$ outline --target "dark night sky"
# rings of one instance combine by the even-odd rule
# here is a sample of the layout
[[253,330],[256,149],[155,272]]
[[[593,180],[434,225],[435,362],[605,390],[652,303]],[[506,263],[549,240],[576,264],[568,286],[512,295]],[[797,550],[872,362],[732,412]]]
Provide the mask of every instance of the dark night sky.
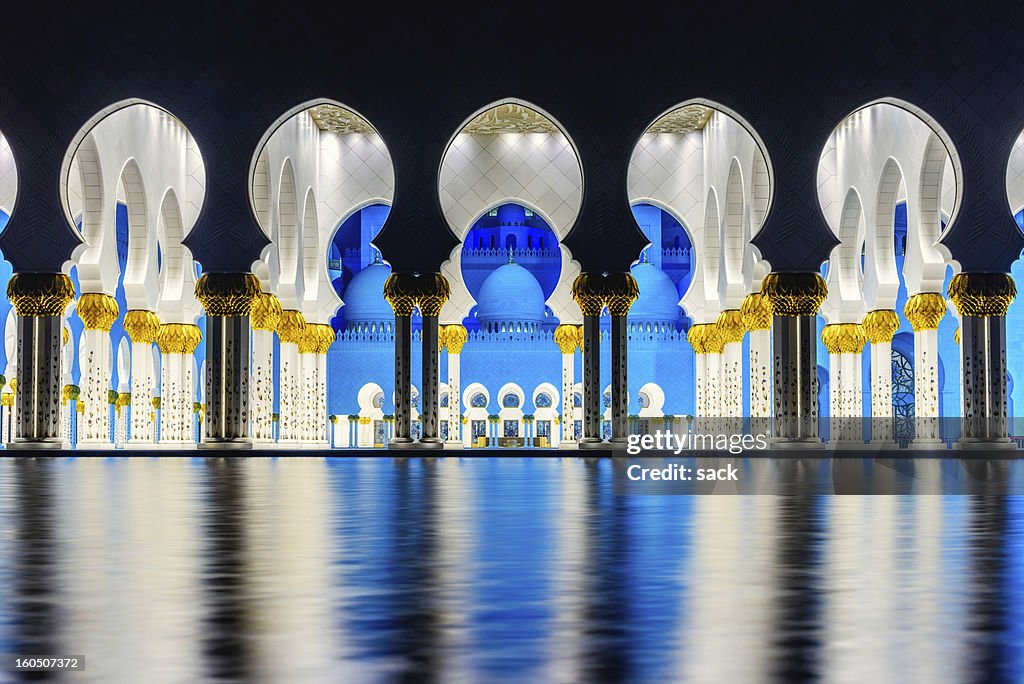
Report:
[[776,270],[815,270],[834,244],[818,205],[815,182],[818,158],[829,133],[846,114],[879,97],[901,98],[926,111],[949,134],[963,167],[962,202],[948,244],[966,270],[1006,270],[1024,245],[1005,198],[1005,169],[1013,141],[1024,126],[1024,10],[1012,3],[932,4],[920,11],[894,2],[872,9],[863,3],[729,7],[723,3],[621,7],[622,14],[600,14],[581,6],[563,10],[542,4],[457,10],[438,6],[412,17],[396,4],[281,4],[274,13],[249,5],[165,3],[137,12],[80,5],[67,8],[36,2],[5,8],[5,43],[0,52],[0,128],[11,142],[19,169],[19,200],[0,245],[17,270],[56,271],[77,243],[60,207],[60,165],[78,130],[101,108],[133,96],[151,101],[179,116],[198,141],[207,168],[207,199],[188,243],[207,271],[246,271],[265,241],[248,204],[248,170],[261,137],[284,112],[315,97],[333,98],[365,115],[382,134],[394,161],[397,187],[391,215],[376,243],[398,271],[436,271],[455,243],[438,206],[437,170],[447,143],[470,114],[500,98],[515,97],[537,104],[565,127],[581,154],[585,181],[584,204],[567,244],[587,271],[625,271],[644,241],[629,211],[625,179],[633,146],[650,121],[673,105],[695,97],[712,99],[739,114],[761,135],[773,168],[774,196],[767,220],[755,242]]

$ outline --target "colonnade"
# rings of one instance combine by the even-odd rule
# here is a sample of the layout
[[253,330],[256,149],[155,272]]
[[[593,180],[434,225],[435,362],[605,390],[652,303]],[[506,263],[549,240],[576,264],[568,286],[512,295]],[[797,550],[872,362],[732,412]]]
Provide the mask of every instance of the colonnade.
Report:
[[[824,281],[815,273],[791,274],[772,273],[764,279],[760,291],[746,296],[738,316],[725,310],[715,323],[691,325],[688,338],[696,353],[696,414],[699,430],[710,426],[708,418],[722,418],[722,428],[736,428],[727,421],[736,415],[735,393],[742,390],[744,380],[729,368],[736,356],[727,352],[730,345],[741,345],[744,331],[750,333],[749,372],[746,378],[752,433],[759,424],[767,425],[770,405],[772,444],[785,447],[819,447],[816,314],[827,293]],[[959,446],[966,448],[1009,446],[1006,374],[1005,315],[1017,292],[1012,279],[1003,273],[956,274],[946,293],[962,318],[959,332],[962,366],[962,428]],[[865,345],[870,345],[870,442],[880,446],[895,445],[891,357],[893,336],[899,327],[899,314],[893,310],[869,311],[861,321],[825,325],[820,336],[829,355],[830,383],[830,442],[838,447],[864,445],[862,362]],[[938,327],[947,310],[946,298],[940,293],[918,293],[909,298],[903,313],[914,329],[915,448],[943,447],[939,432]],[[970,334],[970,351],[962,341]]]
[[[281,337],[281,443],[327,445],[326,353],[335,335],[328,325],[306,324],[297,311],[282,311],[251,274],[220,274],[213,281],[201,279],[195,290],[207,313],[207,367],[203,446],[242,446],[273,439],[272,389],[273,333]],[[697,354],[696,417],[738,418],[742,412],[741,346],[744,333],[751,333],[747,389],[752,418],[766,419],[767,396],[772,395],[772,442],[785,446],[817,445],[816,313],[827,292],[818,274],[773,273],[735,310],[725,310],[714,324],[692,325],[689,338]],[[63,316],[75,293],[63,274],[16,274],[7,289],[18,316],[18,375],[7,414],[13,425],[13,446],[60,447],[69,439],[71,401],[75,401],[82,446],[110,445],[109,329],[118,312],[105,295],[85,294],[77,303],[85,328],[82,387],[79,394],[62,382]],[[159,412],[159,443],[182,445],[194,441],[193,353],[204,336],[195,324],[161,322],[152,311],[132,310],[124,317],[133,352],[131,394],[113,399],[129,445],[151,444],[155,438],[154,413]],[[1006,274],[956,274],[947,292],[961,319],[963,447],[1008,445],[1005,313],[1017,290]],[[396,315],[396,411],[393,446],[411,445],[411,314],[417,306],[424,316],[421,447],[438,448],[439,352],[445,348],[449,355],[449,441],[459,440],[459,356],[468,336],[461,325],[438,327],[437,316],[448,295],[447,281],[437,273],[424,276],[394,274],[384,289]],[[555,337],[563,358],[562,415],[573,415],[573,356],[577,347],[584,353],[584,431],[581,449],[601,444],[600,313],[607,306],[612,318],[612,444],[624,440],[628,432],[626,315],[636,296],[636,283],[626,274],[581,274],[572,290],[583,316],[583,326],[560,326]],[[832,441],[859,443],[861,352],[870,343],[872,440],[882,443],[892,440],[891,342],[899,320],[895,310],[870,311],[860,323],[830,324],[822,332],[832,372],[831,412],[837,429]],[[938,442],[937,328],[948,307],[940,293],[919,293],[910,298],[903,312],[915,330],[916,444],[927,446]],[[161,350],[161,391],[158,405],[150,391],[153,371],[150,345],[155,342]],[[572,423],[562,420],[562,441],[572,443]],[[253,341],[253,392],[249,390],[250,334]]]
[[[194,354],[205,335],[194,323],[162,322],[153,310],[128,310],[123,324],[131,343],[130,377],[120,382],[131,391],[111,391],[111,327],[119,314],[116,299],[103,293],[86,293],[77,299],[75,308],[84,325],[80,351],[81,387],[69,384],[61,350],[68,338],[63,319],[75,296],[70,280],[64,274],[17,274],[7,288],[19,325],[17,366],[22,380],[22,392],[13,378],[4,394],[4,420],[10,424],[2,436],[9,447],[56,448],[71,446],[73,425],[78,446],[91,449],[164,447],[190,448],[199,440],[197,425],[204,429],[200,447],[242,447],[275,441],[273,334],[278,334],[282,341],[281,406],[287,428],[278,442],[294,446],[328,446],[326,354],[336,335],[331,326],[305,323],[300,313],[282,311],[276,296],[261,292],[253,274],[203,276],[196,287],[196,295],[207,311],[207,351],[206,403],[197,401]],[[152,345],[160,349],[160,374],[155,377]],[[250,389],[250,359],[255,372]]]

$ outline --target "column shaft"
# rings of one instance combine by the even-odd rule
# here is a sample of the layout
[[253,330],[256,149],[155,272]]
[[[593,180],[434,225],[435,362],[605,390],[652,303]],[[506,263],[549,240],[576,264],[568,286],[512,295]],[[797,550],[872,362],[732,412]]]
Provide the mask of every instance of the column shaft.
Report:
[[395,339],[394,343],[395,369],[395,419],[394,436],[391,441],[394,446],[406,445],[412,443],[411,434],[411,315],[395,315]]
[[773,345],[776,362],[774,382],[773,431],[774,439],[787,445],[820,443],[817,432],[818,404],[817,394],[818,390],[816,354],[816,318],[812,316],[783,316],[775,315],[773,319]]
[[612,434],[611,441],[626,443],[629,432],[628,417],[629,400],[628,393],[628,338],[627,315],[611,315],[611,370],[612,374],[611,391],[612,398],[611,415],[611,428]]
[[61,397],[61,370],[60,366],[62,323],[60,316],[19,316],[17,320],[17,350],[18,384],[14,399],[18,410],[11,406],[6,413],[15,415],[14,438],[9,447],[48,448],[61,448],[61,439],[59,433],[59,412]]
[[270,330],[253,329],[252,334],[252,382],[250,403],[251,421],[254,442],[268,443],[273,441],[273,423],[272,419],[274,398],[273,357],[273,348],[274,332]]
[[580,443],[587,444],[601,443],[602,401],[602,388],[600,382],[600,320],[598,315],[585,315],[583,326],[583,402],[584,406],[583,437]]
[[449,388],[448,441],[454,443],[461,443],[460,433],[461,423],[461,397],[460,372],[461,354],[448,351],[448,382]]
[[421,420],[421,446],[433,445],[440,447],[442,442],[438,436],[439,384],[439,356],[438,317],[434,315],[423,315],[421,358],[421,392],[420,396]]
[[1008,433],[1008,408],[1006,374],[1006,322],[1004,316],[963,316],[961,320],[961,344],[964,381],[963,386],[963,433],[962,444],[976,441],[981,442],[1006,441]]
[[230,447],[235,448],[252,447],[249,432],[249,393],[250,333],[248,316],[208,316],[206,324],[206,403],[205,428],[202,446],[206,448]]
[[574,371],[575,351],[567,354],[561,354],[562,360],[562,386],[561,435],[560,447],[569,448],[575,444],[574,425]]

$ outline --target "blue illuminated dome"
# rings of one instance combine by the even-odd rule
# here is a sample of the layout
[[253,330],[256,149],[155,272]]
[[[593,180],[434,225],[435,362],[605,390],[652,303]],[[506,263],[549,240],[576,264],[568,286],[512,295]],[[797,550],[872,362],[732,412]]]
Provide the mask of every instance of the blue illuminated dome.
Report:
[[477,318],[485,328],[490,325],[503,323],[541,325],[545,320],[545,299],[543,291],[537,279],[526,269],[511,260],[492,272],[484,281],[479,290],[477,312]]
[[391,272],[391,267],[377,259],[354,276],[344,291],[342,298],[345,304],[341,311],[347,326],[365,323],[377,323],[382,322],[393,323],[394,315],[392,308],[383,296],[384,284]]
[[642,323],[679,323],[681,311],[678,305],[679,297],[676,287],[669,276],[656,266],[644,260],[631,268],[631,272],[637,283],[639,290],[639,296],[630,309],[628,316],[629,322]]

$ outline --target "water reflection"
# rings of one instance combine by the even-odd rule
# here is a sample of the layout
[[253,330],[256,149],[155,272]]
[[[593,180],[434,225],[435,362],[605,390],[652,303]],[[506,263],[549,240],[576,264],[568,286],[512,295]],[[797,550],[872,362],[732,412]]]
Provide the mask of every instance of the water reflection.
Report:
[[[1024,666],[1024,583],[1021,497],[1006,494],[1022,476],[1017,462],[900,462],[806,459],[744,461],[745,480],[778,483],[785,496],[671,496],[618,494],[613,483],[625,462],[584,458],[390,458],[311,458],[0,459],[0,652],[85,654],[87,670],[62,678],[74,682],[179,682],[806,681],[1017,681]],[[940,492],[956,480],[985,477],[986,496],[818,496],[823,490]],[[0,673],[1,680],[61,680],[41,673]]]

